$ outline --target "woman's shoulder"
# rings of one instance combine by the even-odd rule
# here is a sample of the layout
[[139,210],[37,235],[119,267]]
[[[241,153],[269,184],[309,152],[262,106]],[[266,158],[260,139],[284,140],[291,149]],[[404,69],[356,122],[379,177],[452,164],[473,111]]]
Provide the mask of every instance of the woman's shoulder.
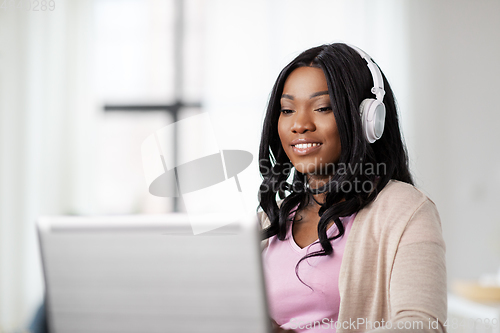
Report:
[[435,204],[428,196],[411,184],[395,180],[391,180],[380,192],[377,196],[374,201],[369,204],[359,212],[365,219],[369,219],[373,224],[382,224],[386,227],[392,227],[396,224],[400,224],[404,225],[414,218],[415,216],[419,216],[423,213],[430,216],[435,216],[438,222],[439,218]]
[[399,180],[391,179],[385,186],[379,194],[388,195],[395,195],[408,196],[416,199],[419,198],[424,199],[428,199],[427,195],[413,185],[408,183],[403,182]]
[[434,204],[428,197],[427,195],[413,185],[411,184],[396,180],[390,180],[387,184],[377,196],[374,202],[378,202],[380,203],[389,201],[393,203],[401,201],[418,205],[424,202],[428,201]]

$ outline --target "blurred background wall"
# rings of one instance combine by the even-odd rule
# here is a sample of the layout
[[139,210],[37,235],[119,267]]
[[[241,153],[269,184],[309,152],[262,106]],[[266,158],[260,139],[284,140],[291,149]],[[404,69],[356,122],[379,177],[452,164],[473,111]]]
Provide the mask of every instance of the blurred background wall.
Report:
[[[264,109],[273,83],[282,67],[301,51],[324,42],[345,41],[362,47],[375,59],[387,76],[398,100],[404,132],[417,185],[434,200],[440,211],[447,250],[449,281],[495,272],[500,265],[500,215],[495,208],[499,200],[500,170],[497,91],[500,84],[500,2],[492,0],[423,0],[245,1],[223,0],[66,0],[47,2],[47,7],[13,7],[8,4],[0,8],[0,329],[11,330],[24,328],[43,297],[43,282],[34,224],[37,216],[51,214],[146,214],[172,211],[177,204],[170,199],[154,197],[148,193],[142,169],[140,146],[148,135],[175,120],[167,107],[181,104],[179,119],[205,111],[209,112],[220,149],[240,149],[252,152],[255,161],[239,176],[246,208],[255,210],[260,179],[257,164],[258,146]],[[197,129],[180,134],[178,142],[179,154],[200,143]]]

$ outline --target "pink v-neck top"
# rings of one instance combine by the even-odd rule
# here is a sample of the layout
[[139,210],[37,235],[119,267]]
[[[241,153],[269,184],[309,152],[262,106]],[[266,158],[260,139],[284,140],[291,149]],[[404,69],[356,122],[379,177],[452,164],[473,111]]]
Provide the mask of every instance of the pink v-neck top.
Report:
[[[292,233],[292,223],[289,223],[286,239],[282,241],[278,240],[276,236],[269,238],[268,246],[263,250],[263,260],[270,315],[282,328],[295,330],[297,332],[335,332],[335,323],[338,318],[340,299],[338,283],[340,267],[346,242],[351,228],[356,213],[348,217],[340,218],[346,231],[342,237],[331,241],[334,250],[333,255],[309,258],[301,262],[298,268],[298,274],[303,284],[296,275],[295,268],[300,259],[308,253],[321,250],[321,245],[315,242],[301,249],[295,242]],[[337,227],[334,223],[327,231],[328,238],[339,233]],[[295,216],[291,216],[292,221]]]

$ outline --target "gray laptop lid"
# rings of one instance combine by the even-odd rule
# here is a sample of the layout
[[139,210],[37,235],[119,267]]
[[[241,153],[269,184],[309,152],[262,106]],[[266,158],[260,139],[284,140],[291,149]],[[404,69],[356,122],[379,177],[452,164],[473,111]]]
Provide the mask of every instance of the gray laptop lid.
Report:
[[[51,333],[83,332],[87,333],[102,332],[111,333],[144,332],[229,332],[269,332],[270,326],[267,312],[256,221],[248,219],[231,223],[207,233],[193,235],[188,217],[180,214],[158,216],[84,217],[45,217],[38,220],[38,228],[46,285],[48,318]],[[214,225],[222,225],[220,220],[214,220]]]

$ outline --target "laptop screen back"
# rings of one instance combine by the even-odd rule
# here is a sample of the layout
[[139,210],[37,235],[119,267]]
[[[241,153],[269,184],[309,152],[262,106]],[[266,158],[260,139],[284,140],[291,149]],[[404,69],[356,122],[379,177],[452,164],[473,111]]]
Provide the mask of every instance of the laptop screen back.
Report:
[[[52,333],[81,332],[89,333],[166,332],[215,332],[219,333],[250,332],[268,332],[270,326],[266,306],[256,222],[248,221],[233,223],[206,233],[193,236],[188,217],[181,214],[158,216],[94,217],[90,218],[74,217],[40,218],[38,225],[46,285],[49,326]],[[221,225],[220,221],[213,220],[215,224]]]

